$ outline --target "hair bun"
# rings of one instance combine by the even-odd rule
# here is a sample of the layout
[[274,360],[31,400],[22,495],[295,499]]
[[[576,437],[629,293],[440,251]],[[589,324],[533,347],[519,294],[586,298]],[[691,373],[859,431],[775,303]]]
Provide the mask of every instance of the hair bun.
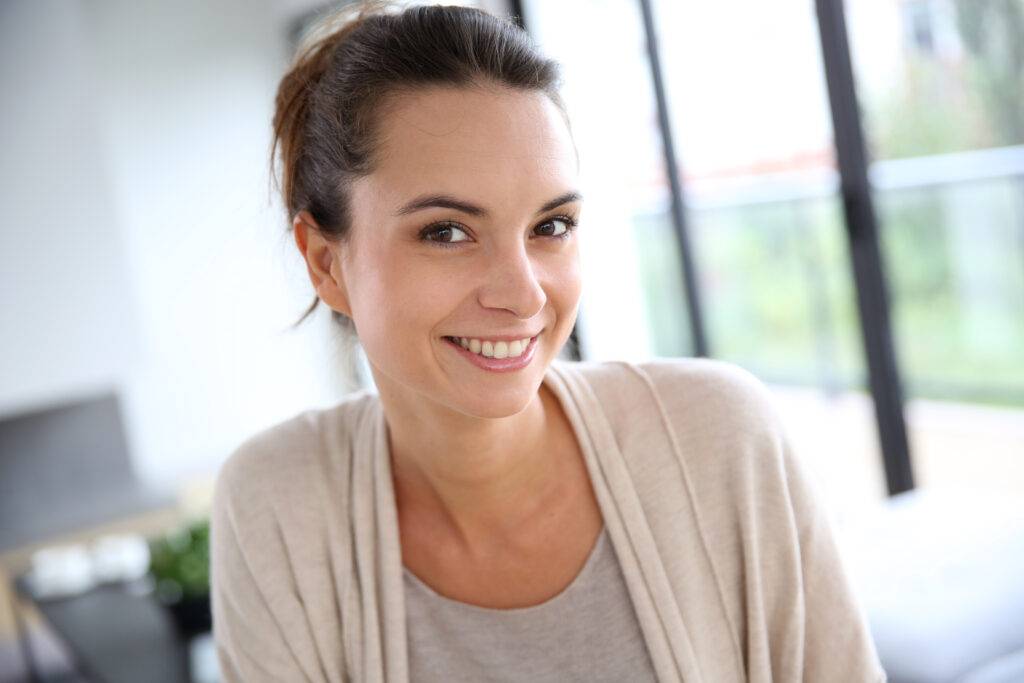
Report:
[[[275,113],[272,126],[273,130],[272,160],[280,153],[282,167],[287,168],[293,167],[301,146],[305,124],[313,94],[322,78],[329,68],[336,50],[369,15],[380,13],[393,5],[388,2],[378,1],[358,3],[323,16],[314,22],[302,36],[289,70],[280,81],[275,100]],[[291,173],[283,173],[279,189],[287,200],[293,196]],[[295,206],[288,206],[289,213],[295,212]]]

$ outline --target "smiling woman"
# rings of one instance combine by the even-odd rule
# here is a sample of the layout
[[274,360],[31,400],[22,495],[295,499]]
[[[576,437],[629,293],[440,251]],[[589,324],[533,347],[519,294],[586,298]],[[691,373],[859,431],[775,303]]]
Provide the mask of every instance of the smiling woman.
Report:
[[211,531],[214,631],[222,673],[227,681],[594,681],[885,680],[822,510],[790,453],[759,382],[738,369],[706,360],[570,364],[556,359],[575,322],[581,291],[578,240],[584,238],[576,150],[557,88],[558,71],[511,22],[468,8],[363,6],[325,19],[280,84],[274,128],[282,191],[295,241],[318,298],[343,319],[365,350],[375,385],[328,409],[310,410],[250,438],[231,455],[218,476]]

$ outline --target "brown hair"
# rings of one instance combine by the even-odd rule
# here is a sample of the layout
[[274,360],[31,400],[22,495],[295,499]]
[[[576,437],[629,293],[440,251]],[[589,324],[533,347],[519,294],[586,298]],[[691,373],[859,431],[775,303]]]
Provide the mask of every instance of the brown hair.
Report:
[[[433,85],[470,87],[491,83],[521,90],[543,91],[566,115],[558,92],[559,72],[557,64],[540,53],[527,34],[515,24],[477,9],[457,6],[414,6],[395,12],[389,3],[369,2],[323,17],[300,47],[291,68],[279,84],[273,121],[272,168],[279,159],[280,179],[278,183],[290,220],[303,209],[309,212],[328,239],[345,240],[350,228],[349,186],[354,178],[372,172],[375,128],[383,98],[396,92]],[[316,298],[293,327],[298,325],[314,311],[320,300]],[[349,329],[351,321],[336,311],[333,318]]]

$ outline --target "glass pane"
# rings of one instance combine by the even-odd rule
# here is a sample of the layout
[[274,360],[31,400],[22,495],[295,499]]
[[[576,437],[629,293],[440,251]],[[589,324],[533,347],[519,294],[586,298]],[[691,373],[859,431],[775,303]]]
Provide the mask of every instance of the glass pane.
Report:
[[868,393],[851,269],[834,160],[831,124],[813,3],[736,0],[725,4],[654,0],[663,65],[680,166],[685,176],[686,200],[712,356],[740,364],[770,384],[796,450],[817,475],[840,525],[847,515],[884,497],[885,491],[872,404]]
[[873,2],[869,0],[846,0],[852,54],[858,86],[858,95],[866,120],[869,146],[875,159],[892,159],[1024,144],[1024,53],[1020,49],[1024,28],[1024,3],[1019,0],[903,0],[899,2]]
[[1020,48],[1024,27],[1024,4],[1018,0],[985,2],[916,0],[890,4],[855,0],[848,3],[852,48],[869,146],[876,160],[871,168],[881,232],[881,242],[891,290],[897,351],[909,400],[907,414],[918,484],[924,488],[974,489],[1018,498],[1024,485],[1024,53]]

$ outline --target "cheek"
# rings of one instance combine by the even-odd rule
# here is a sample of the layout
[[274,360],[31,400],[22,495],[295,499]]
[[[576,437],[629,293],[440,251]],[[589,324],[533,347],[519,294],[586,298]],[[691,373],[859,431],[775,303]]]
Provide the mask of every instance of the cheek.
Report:
[[435,332],[436,326],[448,313],[456,296],[457,283],[444,270],[423,261],[400,249],[390,249],[385,245],[376,245],[363,250],[358,270],[358,280],[352,304],[360,337],[368,354],[393,357],[408,355],[424,347],[420,344],[409,344],[412,339],[424,339]]
[[558,309],[561,315],[567,315],[577,306],[582,290],[582,273],[577,251],[573,250],[571,254],[567,254],[565,258],[558,263],[556,268],[552,269],[549,281],[553,284],[549,296]]
[[404,289],[407,285],[403,276],[404,272],[387,251],[375,245],[363,245],[354,256],[349,272],[353,273],[349,286],[352,310],[360,340],[371,361],[380,361],[383,357],[393,355],[402,346],[398,343],[406,334],[402,304],[406,299]]

